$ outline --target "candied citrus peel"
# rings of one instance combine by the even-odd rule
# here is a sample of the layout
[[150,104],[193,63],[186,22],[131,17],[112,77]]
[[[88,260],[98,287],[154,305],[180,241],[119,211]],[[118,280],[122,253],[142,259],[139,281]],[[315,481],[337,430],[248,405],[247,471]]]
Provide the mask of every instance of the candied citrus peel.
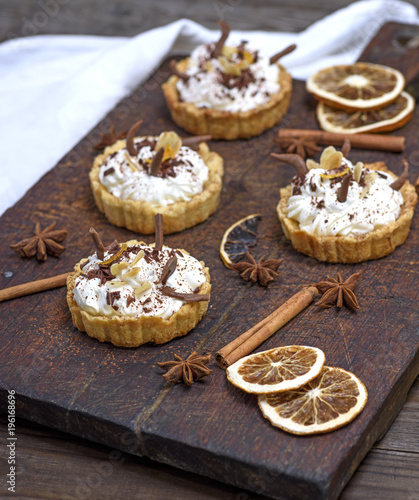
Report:
[[127,245],[124,243],[122,243],[121,246],[120,250],[113,255],[108,259],[106,261],[102,261],[101,265],[108,265],[110,264],[120,257],[125,250],[127,249]]
[[350,171],[349,166],[348,166],[342,171],[336,172],[329,174],[320,174],[320,178],[321,177],[324,179],[332,179],[344,176]]
[[163,162],[173,158],[177,155],[182,145],[182,141],[180,137],[173,131],[163,132],[160,136],[157,142],[155,149],[157,151],[162,148],[164,148],[164,153],[162,161]]

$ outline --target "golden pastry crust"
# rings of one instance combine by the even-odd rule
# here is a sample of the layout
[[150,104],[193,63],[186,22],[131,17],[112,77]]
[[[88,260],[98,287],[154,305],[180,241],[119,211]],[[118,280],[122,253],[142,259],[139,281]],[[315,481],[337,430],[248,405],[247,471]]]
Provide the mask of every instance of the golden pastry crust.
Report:
[[92,169],[89,174],[90,182],[96,204],[100,211],[104,213],[110,223],[120,227],[124,227],[133,231],[144,234],[152,234],[155,230],[155,215],[160,212],[163,216],[163,228],[164,234],[168,234],[181,231],[205,221],[209,216],[215,212],[219,204],[222,187],[223,167],[223,159],[216,153],[210,151],[206,143],[200,143],[198,152],[209,170],[209,177],[205,183],[202,193],[196,194],[190,201],[181,201],[165,206],[153,206],[147,202],[135,200],[122,200],[107,191],[106,187],[102,185],[99,179],[100,167],[107,156],[121,149],[126,147],[126,140],[119,140],[95,158]]
[[[162,86],[163,92],[173,120],[176,124],[192,134],[199,135],[209,134],[214,139],[223,139],[230,140],[247,138],[259,135],[265,130],[271,128],[279,122],[288,110],[292,89],[292,79],[290,74],[286,72],[285,68],[277,63],[280,70],[278,80],[281,89],[270,97],[268,102],[248,111],[235,112],[196,107],[193,103],[180,101],[176,84],[179,78],[173,74]],[[188,66],[189,58],[179,61],[176,65],[180,72],[184,72]]]
[[[287,210],[288,200],[291,195],[291,185],[280,190],[280,201],[277,207],[278,216],[284,233],[296,250],[317,260],[338,263],[357,263],[383,257],[393,252],[396,247],[404,243],[408,235],[417,199],[417,195],[413,185],[406,181],[400,191],[404,199],[404,203],[399,218],[394,222],[385,227],[377,229],[360,236],[319,236],[310,234],[304,231],[300,230],[298,222],[287,217]],[[398,177],[388,169],[383,162],[377,162],[372,164],[365,164],[366,168],[390,173],[396,179]]]
[[[148,342],[159,344],[165,343],[176,337],[185,335],[196,326],[206,313],[209,301],[187,302],[167,320],[159,317],[147,316],[134,317],[124,316],[95,316],[83,310],[74,299],[73,291],[77,277],[82,273],[81,264],[87,259],[83,259],[75,265],[74,272],[67,279],[67,303],[71,313],[73,324],[80,330],[85,332],[91,337],[103,342],[110,342],[116,346],[127,347],[137,347]],[[209,294],[211,289],[209,269],[202,263],[206,280],[200,288],[199,294]],[[127,242],[128,246],[141,244],[143,243],[134,240]],[[188,254],[188,252],[181,250],[184,254]]]

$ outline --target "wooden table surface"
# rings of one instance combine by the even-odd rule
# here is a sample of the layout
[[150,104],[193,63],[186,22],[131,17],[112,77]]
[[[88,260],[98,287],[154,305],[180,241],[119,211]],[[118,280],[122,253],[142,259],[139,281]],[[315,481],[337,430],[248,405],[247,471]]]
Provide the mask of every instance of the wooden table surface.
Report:
[[[135,457],[56,431],[25,421],[18,421],[17,434],[17,493],[8,495],[28,499],[34,498],[63,499],[114,499],[125,498],[154,500],[166,498],[187,500],[192,499],[249,500],[263,497],[164,465]],[[298,31],[335,10],[351,3],[345,0],[309,2],[311,0],[245,2],[241,0],[216,0],[212,2],[200,2],[191,0],[159,1],[143,0],[139,2],[124,0],[116,2],[93,0],[52,0],[41,2],[2,0],[0,7],[0,40],[26,35],[50,33],[63,34],[132,35],[186,16],[211,28],[215,28],[220,12],[237,29],[249,29]],[[383,439],[375,444],[357,470],[339,500],[390,499],[414,500],[419,498],[419,379],[410,391],[404,407]],[[6,433],[6,418],[0,418],[0,469],[1,473],[0,498],[8,497],[5,481],[7,466]],[[411,2],[419,7],[419,0]]]

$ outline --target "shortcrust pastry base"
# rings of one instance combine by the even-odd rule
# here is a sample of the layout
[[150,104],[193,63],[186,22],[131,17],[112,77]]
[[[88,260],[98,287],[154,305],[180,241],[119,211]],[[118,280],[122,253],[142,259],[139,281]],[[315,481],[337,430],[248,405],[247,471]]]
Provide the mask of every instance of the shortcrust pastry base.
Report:
[[[404,199],[404,203],[399,218],[388,226],[374,230],[364,235],[358,236],[322,236],[312,235],[299,229],[299,223],[287,217],[287,210],[288,200],[291,195],[291,185],[280,189],[280,201],[277,207],[278,216],[285,236],[290,240],[292,245],[297,251],[321,261],[337,263],[357,263],[386,256],[393,252],[396,247],[404,243],[408,235],[417,199],[417,195],[412,185],[407,180],[400,191]],[[377,162],[372,164],[366,164],[365,167],[374,170],[379,170],[390,173],[394,178],[398,178],[394,173],[388,170],[384,163]]]
[[[248,138],[259,135],[265,130],[278,124],[287,111],[290,103],[292,88],[292,79],[290,74],[286,72],[284,67],[278,64],[280,70],[278,80],[281,89],[270,97],[268,102],[248,111],[235,112],[196,107],[193,103],[185,102],[180,100],[176,84],[179,78],[173,74],[162,86],[163,92],[173,120],[180,127],[192,134],[199,135],[209,134],[214,139],[223,139],[230,140]],[[187,69],[189,58],[177,62],[176,66],[182,73]]]
[[[206,313],[209,301],[183,303],[185,304],[167,320],[159,317],[145,316],[136,317],[120,316],[95,316],[83,310],[74,299],[73,291],[76,279],[82,272],[80,265],[87,259],[83,259],[75,265],[74,271],[67,279],[67,302],[71,313],[73,324],[80,330],[85,332],[91,337],[103,342],[110,342],[116,346],[125,347],[137,347],[148,342],[159,344],[165,343],[175,338],[186,334],[196,326]],[[202,261],[206,280],[200,288],[199,294],[210,294],[211,288],[209,270]],[[126,243],[130,245],[137,245],[143,242],[133,240]],[[183,249],[183,253],[188,254]]]
[[215,212],[219,204],[222,187],[223,165],[223,159],[216,153],[210,151],[206,143],[200,143],[198,152],[209,169],[209,177],[205,184],[202,193],[196,194],[191,200],[177,202],[164,206],[153,206],[145,201],[123,200],[109,193],[99,180],[99,174],[100,168],[106,157],[126,146],[126,140],[120,140],[111,146],[106,148],[104,152],[96,157],[89,175],[91,186],[96,204],[100,211],[104,213],[110,223],[116,226],[123,227],[142,234],[152,234],[155,230],[155,215],[161,213],[163,217],[163,234],[168,234],[181,231],[205,221],[209,216]]

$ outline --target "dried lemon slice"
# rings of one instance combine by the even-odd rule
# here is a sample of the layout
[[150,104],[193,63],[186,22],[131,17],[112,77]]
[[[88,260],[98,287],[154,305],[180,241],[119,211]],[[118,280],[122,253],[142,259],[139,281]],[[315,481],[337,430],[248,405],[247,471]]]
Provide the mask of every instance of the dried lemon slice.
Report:
[[258,403],[263,414],[273,425],[293,434],[314,434],[328,432],[343,426],[350,422],[361,412],[365,405],[368,397],[366,388],[356,376],[349,372],[339,368],[323,367],[319,375],[304,386],[292,391],[262,395],[258,396]]
[[334,107],[347,110],[355,110],[378,109],[394,101],[401,93],[405,84],[404,76],[394,68],[370,63],[361,62],[350,65],[342,65],[325,68],[312,75],[307,81],[306,88],[315,98]]
[[226,372],[228,380],[234,385],[249,393],[262,394],[273,393],[281,391],[288,391],[302,386],[317,376],[325,362],[325,355],[320,349],[306,346],[293,345],[276,348],[247,356],[239,360],[227,368]]
[[412,118],[415,102],[412,96],[403,91],[400,96],[392,103],[378,110],[349,112],[331,107],[323,103],[319,103],[316,110],[317,118],[321,128],[327,131],[339,133],[351,134],[369,132],[382,132],[394,130],[403,126]]
[[256,246],[257,242],[257,226],[261,216],[260,214],[251,214],[230,226],[224,233],[220,246],[220,255],[226,267],[230,268],[230,264],[237,262],[243,257],[250,248]]

